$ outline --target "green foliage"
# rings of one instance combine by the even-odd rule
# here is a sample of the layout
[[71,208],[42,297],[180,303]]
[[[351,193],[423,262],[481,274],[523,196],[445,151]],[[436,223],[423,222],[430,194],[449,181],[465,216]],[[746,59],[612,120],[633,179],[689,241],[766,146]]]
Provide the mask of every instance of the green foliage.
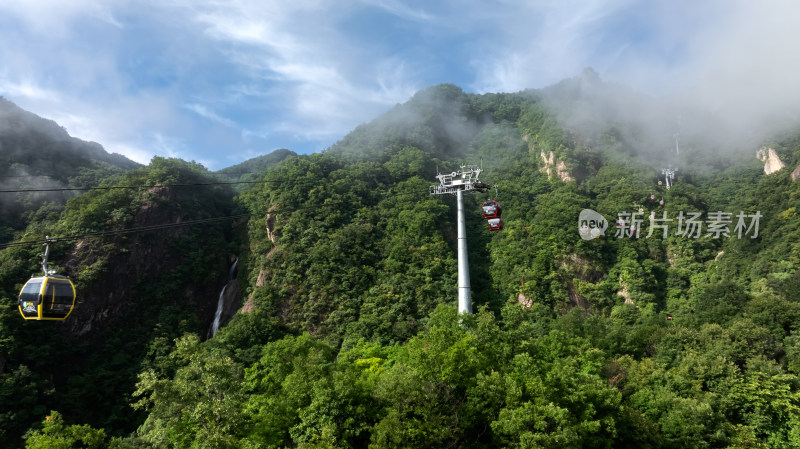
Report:
[[254,419],[250,440],[269,447],[283,447],[289,444],[312,447],[363,447],[376,411],[375,405],[370,397],[374,375],[362,368],[361,359],[356,359],[354,363],[347,360],[355,353],[335,361],[335,350],[305,334],[297,337],[287,337],[264,346],[262,358],[246,371],[247,389],[250,394],[247,409]]
[[159,447],[240,447],[237,436],[247,423],[242,409],[246,399],[241,387],[243,370],[232,358],[214,346],[201,346],[197,336],[190,334],[176,341],[176,348],[170,356],[178,367],[173,378],[169,379],[160,378],[153,370],[140,373],[135,396],[143,397],[133,407],[148,410],[148,418],[137,432],[140,438],[149,445]]
[[[134,430],[146,416],[130,409],[129,404],[137,376],[143,367],[173,374],[165,360],[173,339],[187,331],[205,332],[207,323],[200,323],[198,298],[217,298],[220,279],[226,279],[231,233],[219,225],[180,228],[159,234],[140,234],[59,242],[51,246],[50,267],[73,277],[78,293],[78,303],[67,323],[21,322],[15,298],[26,279],[40,271],[39,246],[12,247],[0,253],[0,298],[5,306],[0,314],[0,418],[3,430],[0,445],[14,447],[20,435],[50,408],[57,408],[69,416],[79,416],[90,425],[109,429],[110,435],[120,435]],[[69,200],[63,210],[41,208],[21,240],[36,241],[47,235],[58,237],[86,231],[101,231],[227,215],[232,212],[231,191],[217,186],[196,188],[110,189],[92,191]],[[102,180],[105,187],[175,183],[201,183],[209,181],[207,171],[199,165],[155,157],[150,167]],[[77,321],[79,328],[68,327]]]
[[[638,108],[649,102],[620,87],[604,85],[592,70],[538,92],[472,95],[451,84],[432,87],[356,130],[321,154],[294,155],[286,150],[224,170],[224,176],[261,182],[237,191],[216,186],[182,190],[165,184],[200,183],[214,178],[201,165],[156,157],[149,167],[107,177],[100,168],[84,168],[73,181],[105,186],[150,185],[150,189],[106,189],[30,208],[28,229],[1,225],[2,236],[35,240],[52,233],[77,233],[250,212],[241,232],[219,225],[172,232],[167,236],[118,236],[110,240],[54,245],[53,263],[74,275],[85,302],[99,304],[113,292],[130,311],[108,328],[68,342],[47,328],[20,324],[14,302],[21,284],[37,268],[39,248],[13,247],[0,252],[0,442],[13,447],[31,425],[27,444],[80,444],[84,437],[123,447],[657,447],[676,448],[793,447],[800,444],[800,336],[800,229],[795,212],[800,185],[783,172],[764,177],[758,164],[726,157],[702,135],[682,135],[682,164],[673,188],[658,187],[661,164],[670,163],[672,139],[660,143],[653,135],[671,135],[667,125],[649,125],[605,104],[599,114],[575,113],[615,96]],[[496,185],[506,229],[489,233],[480,214],[480,203],[496,192],[466,196],[468,249],[476,314],[457,316],[454,306],[457,287],[455,206],[450,198],[427,193],[437,174],[482,161],[482,181]],[[239,281],[249,308],[206,342],[200,309],[212,310],[231,253],[241,255]],[[731,212],[730,236],[693,238],[675,233],[678,212]],[[610,221],[604,237],[586,241],[577,234],[577,216],[588,207]],[[625,238],[615,224],[619,214],[643,209],[639,238]],[[771,143],[786,162],[800,163],[797,136],[788,135]],[[736,213],[761,214],[758,237],[736,235]],[[83,425],[37,423],[49,408],[86,421]],[[649,235],[647,215],[672,217],[670,232]]]
[[104,429],[95,429],[87,425],[67,425],[59,412],[53,410],[43,423],[42,429],[29,432],[26,437],[26,449],[84,448],[89,449],[98,448],[119,447],[115,444],[109,445]]
[[33,421],[34,422],[46,412],[46,408],[42,403],[45,396],[47,387],[27,366],[22,365],[8,373],[3,374],[0,378],[0,425],[0,441],[10,446],[13,437],[21,435]]

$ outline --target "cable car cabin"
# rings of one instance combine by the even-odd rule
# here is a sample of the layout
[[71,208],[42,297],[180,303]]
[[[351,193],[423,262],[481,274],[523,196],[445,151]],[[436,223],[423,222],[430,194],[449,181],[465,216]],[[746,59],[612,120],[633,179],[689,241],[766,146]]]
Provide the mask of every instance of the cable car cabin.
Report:
[[484,202],[482,206],[482,214],[485,219],[491,219],[500,218],[502,213],[502,208],[496,200],[492,199]]
[[19,294],[18,305],[21,314],[25,320],[64,320],[73,311],[76,295],[74,286],[70,278],[54,275],[31,278],[23,287]]
[[499,218],[492,218],[487,221],[489,230],[492,231],[498,231],[503,229],[503,221]]

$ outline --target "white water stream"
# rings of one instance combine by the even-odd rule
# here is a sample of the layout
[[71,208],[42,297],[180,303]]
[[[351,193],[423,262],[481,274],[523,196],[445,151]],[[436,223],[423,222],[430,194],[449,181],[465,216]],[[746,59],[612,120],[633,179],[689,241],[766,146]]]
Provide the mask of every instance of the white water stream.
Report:
[[225,285],[220,293],[217,307],[211,329],[210,333],[211,337],[215,336],[215,335],[219,329],[222,314],[224,307],[224,296],[226,289],[235,276],[235,272],[238,262],[238,258],[237,256],[229,271],[226,285]]

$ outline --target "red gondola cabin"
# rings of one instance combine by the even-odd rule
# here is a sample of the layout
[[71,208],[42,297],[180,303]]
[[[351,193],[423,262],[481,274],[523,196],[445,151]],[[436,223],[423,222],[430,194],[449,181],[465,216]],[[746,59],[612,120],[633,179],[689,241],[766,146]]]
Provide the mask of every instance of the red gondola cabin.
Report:
[[502,208],[496,200],[492,199],[484,202],[482,206],[482,214],[485,219],[491,219],[500,218],[502,213]]
[[487,221],[488,227],[490,231],[498,231],[503,229],[503,221],[499,218],[492,218]]

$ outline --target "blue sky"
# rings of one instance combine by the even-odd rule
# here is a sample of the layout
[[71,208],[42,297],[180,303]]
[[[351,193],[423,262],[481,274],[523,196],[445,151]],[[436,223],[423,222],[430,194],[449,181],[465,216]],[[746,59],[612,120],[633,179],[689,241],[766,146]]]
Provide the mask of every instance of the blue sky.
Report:
[[734,102],[738,113],[759,113],[800,103],[800,26],[800,3],[789,0],[651,0],[413,1],[385,0],[324,1],[320,0],[31,0],[0,2],[0,95],[29,111],[58,122],[74,137],[98,142],[109,150],[146,164],[154,155],[194,160],[215,171],[282,147],[304,154],[324,150],[360,124],[409,99],[418,90],[441,83],[453,83],[472,93],[507,92],[544,87],[593,67],[604,80],[622,83],[656,96],[677,96],[715,110],[728,110]]

